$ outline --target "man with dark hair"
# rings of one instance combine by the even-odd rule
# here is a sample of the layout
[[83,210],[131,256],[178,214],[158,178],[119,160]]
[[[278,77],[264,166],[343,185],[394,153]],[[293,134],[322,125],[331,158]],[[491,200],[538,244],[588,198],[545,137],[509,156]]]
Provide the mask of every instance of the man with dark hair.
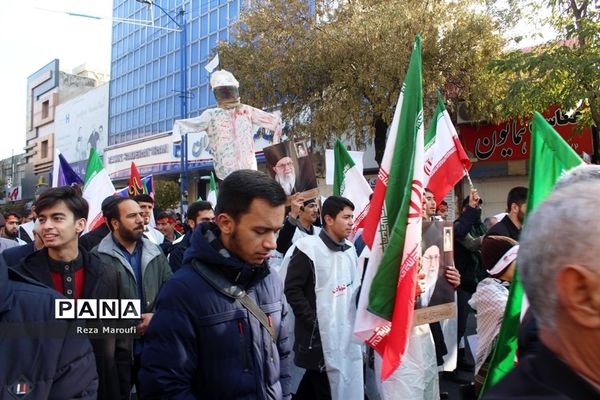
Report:
[[154,199],[150,195],[146,194],[140,194],[133,197],[133,198],[139,205],[142,211],[143,218],[144,222],[144,236],[154,243],[160,245],[164,240],[164,235],[157,229],[150,225],[153,215],[154,203]]
[[4,214],[5,225],[0,231],[0,237],[1,237],[15,241],[20,245],[26,244],[26,242],[19,238],[19,229],[21,217],[20,215],[14,212],[8,212]]
[[318,206],[315,199],[304,200],[299,194],[294,194],[291,199],[291,210],[286,219],[277,240],[277,251],[284,255],[291,245],[301,238],[319,233],[321,228],[314,226],[318,216]]
[[188,232],[186,232],[184,236],[174,242],[174,246],[168,256],[169,263],[173,272],[177,271],[183,265],[183,256],[185,251],[190,245],[192,235],[194,230],[203,223],[208,222],[214,222],[215,218],[214,212],[211,203],[207,201],[198,201],[189,205],[187,212],[187,220]]
[[184,265],[164,287],[157,301],[156,313],[147,334],[140,375],[142,398],[188,398],[234,399],[247,398],[274,399],[289,399],[289,344],[286,319],[288,311],[281,280],[277,274],[272,272],[265,261],[275,246],[275,237],[283,221],[286,196],[279,184],[259,171],[239,170],[228,175],[221,183],[218,194],[216,223],[203,223],[195,230],[184,260]]
[[520,186],[519,187],[515,187],[510,190],[507,197],[507,215],[490,229],[487,233],[488,236],[506,236],[518,241],[527,208],[527,201],[528,189]]
[[[87,251],[78,245],[78,237],[85,227],[88,213],[88,203],[75,189],[69,186],[48,189],[36,200],[36,209],[39,225],[39,232],[46,247],[25,257],[15,269],[22,274],[42,283],[68,298],[73,299],[119,299],[118,273],[115,268],[102,262],[98,256]],[[125,398],[128,392],[120,390],[129,380],[129,349],[128,340],[111,336],[92,339],[99,380],[99,398],[106,399]],[[107,321],[94,321],[101,332]]]
[[163,284],[170,278],[172,273],[167,260],[159,247],[147,239],[143,237],[144,227],[144,215],[138,203],[131,199],[116,196],[103,202],[102,212],[111,231],[93,251],[101,258],[103,262],[116,268],[120,278],[122,298],[140,299],[142,308],[141,320],[137,327],[137,333],[142,336],[140,340],[135,340],[133,344],[133,367],[131,371],[131,381],[139,388],[137,377],[145,334],[153,314],[156,298]]
[[84,336],[74,334],[76,321],[54,319],[54,301],[62,297],[55,291],[33,281],[6,267],[0,256],[0,331],[2,335],[0,342],[0,377],[1,399],[72,399],[91,400],[97,398],[98,378],[94,362],[94,356],[88,339]]
[[175,228],[175,219],[171,213],[164,211],[160,212],[156,219],[156,226],[157,230],[163,234],[164,238],[164,242],[168,242],[170,244],[182,236]]
[[307,369],[294,397],[300,399],[348,399],[363,399],[363,369],[361,345],[353,339],[353,332],[356,304],[361,277],[358,271],[357,254],[352,244],[346,239],[352,230],[354,206],[350,200],[339,196],[331,196],[323,203],[322,212],[324,224],[323,229],[319,234],[300,239],[289,249],[284,258],[281,271],[285,281],[285,293],[296,317],[294,326],[295,338],[294,349],[296,366]]

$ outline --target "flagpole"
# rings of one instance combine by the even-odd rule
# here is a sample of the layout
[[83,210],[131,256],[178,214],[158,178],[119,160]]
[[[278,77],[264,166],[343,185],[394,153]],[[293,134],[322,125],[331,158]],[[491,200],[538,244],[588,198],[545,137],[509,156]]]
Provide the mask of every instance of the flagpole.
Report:
[[473,189],[474,187],[473,183],[470,177],[468,170],[465,168],[464,170],[468,181],[470,186],[470,189]]

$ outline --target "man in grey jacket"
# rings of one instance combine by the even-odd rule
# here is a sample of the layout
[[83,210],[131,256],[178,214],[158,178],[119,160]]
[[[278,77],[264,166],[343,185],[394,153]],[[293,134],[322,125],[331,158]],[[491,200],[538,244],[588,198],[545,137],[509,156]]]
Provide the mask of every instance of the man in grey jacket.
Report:
[[142,307],[141,320],[137,327],[137,333],[142,336],[140,340],[135,340],[133,346],[134,360],[131,379],[132,383],[137,384],[137,373],[139,369],[139,362],[143,347],[143,337],[153,315],[155,300],[163,284],[171,277],[172,273],[167,259],[158,246],[143,236],[144,230],[144,218],[139,204],[132,199],[116,197],[103,202],[102,211],[111,232],[100,243],[94,250],[105,264],[115,265],[118,269],[124,298],[140,299]]

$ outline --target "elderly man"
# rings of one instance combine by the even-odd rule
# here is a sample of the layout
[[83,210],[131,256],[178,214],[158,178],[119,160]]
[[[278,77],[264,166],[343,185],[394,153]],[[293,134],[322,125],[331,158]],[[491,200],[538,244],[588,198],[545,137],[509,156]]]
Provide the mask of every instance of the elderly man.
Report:
[[[600,296],[600,266],[597,239],[600,235],[600,216],[589,212],[590,205],[596,204],[600,195],[600,182],[588,181],[565,186],[555,190],[529,217],[520,238],[520,249],[517,261],[531,310],[538,321],[541,349],[534,355],[521,360],[517,367],[486,394],[485,399],[531,399],[535,398],[554,399],[600,399]],[[560,226],[560,234],[556,233]]]
[[287,196],[295,193],[296,176],[295,171],[294,164],[291,158],[286,156],[281,158],[273,168],[275,175],[275,179],[283,188]]

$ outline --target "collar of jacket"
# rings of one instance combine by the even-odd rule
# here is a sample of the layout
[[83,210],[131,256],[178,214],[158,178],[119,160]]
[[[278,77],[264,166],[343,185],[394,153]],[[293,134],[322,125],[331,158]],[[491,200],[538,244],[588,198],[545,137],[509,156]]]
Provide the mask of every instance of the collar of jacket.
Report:
[[269,274],[269,269],[266,263],[258,265],[247,264],[225,248],[220,239],[220,231],[217,225],[213,223],[203,223],[195,229],[191,239],[190,244],[184,255],[184,264],[188,264],[195,259],[215,270],[227,278],[232,283],[246,288],[251,286]]
[[[50,259],[47,248],[44,248],[35,252],[24,258],[19,266],[19,272],[51,288],[55,287],[51,275],[51,270]],[[103,273],[103,267],[101,262],[97,255],[88,252],[83,247],[79,246],[79,253],[78,258],[81,258],[82,264],[85,269],[84,286],[83,297],[88,298],[95,289],[100,277]]]
[[[139,238],[142,242],[142,263],[145,265],[152,259],[162,254],[162,252],[159,246],[153,243],[148,239],[144,237]],[[116,254],[120,255],[120,251],[117,246],[113,238],[113,233],[109,234],[99,244],[97,250],[98,252],[107,254],[113,256]]]
[[340,251],[342,252],[347,250],[351,248],[351,246],[347,244],[345,240],[341,241],[342,242],[337,242],[327,233],[325,229],[322,229],[319,234],[319,236],[324,243],[330,250],[335,251]]

